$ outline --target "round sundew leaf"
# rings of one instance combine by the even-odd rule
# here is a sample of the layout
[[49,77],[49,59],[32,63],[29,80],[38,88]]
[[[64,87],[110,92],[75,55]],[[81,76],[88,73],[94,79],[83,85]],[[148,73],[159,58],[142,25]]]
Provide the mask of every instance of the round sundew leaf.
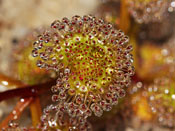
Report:
[[[100,117],[102,114],[104,109],[108,111],[111,109],[111,106],[117,104],[117,98],[112,96],[106,95],[115,92],[117,97],[124,97],[125,92],[122,88],[128,86],[130,82],[130,78],[134,73],[134,69],[132,65],[132,56],[130,52],[132,51],[132,46],[128,44],[129,38],[121,31],[116,29],[109,23],[105,23],[102,19],[98,19],[93,16],[90,15],[82,17],[78,16],[73,16],[72,19],[63,18],[62,21],[55,20],[51,25],[51,29],[47,30],[37,38],[39,39],[34,42],[34,56],[38,61],[37,65],[41,68],[44,68],[48,70],[54,70],[58,75],[58,81],[56,86],[54,86],[54,94],[58,89],[59,93],[59,100],[63,101],[66,103],[74,103],[82,113],[86,118],[86,110],[89,110],[92,104],[98,105],[98,110],[93,110],[95,114]],[[104,99],[108,103],[107,107],[103,108],[98,103]],[[70,114],[73,114],[71,106],[67,106],[67,109],[70,110]],[[114,85],[112,90],[109,86]],[[79,105],[84,105],[85,109]]]

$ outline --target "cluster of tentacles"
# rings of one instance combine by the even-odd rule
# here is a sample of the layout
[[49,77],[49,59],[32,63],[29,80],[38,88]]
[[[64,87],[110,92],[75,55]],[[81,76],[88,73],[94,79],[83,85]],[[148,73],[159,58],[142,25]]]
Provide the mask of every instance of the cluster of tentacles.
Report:
[[52,129],[69,130],[74,131],[72,130],[88,131],[92,130],[91,124],[85,119],[81,119],[81,117],[77,116],[73,116],[71,117],[69,116],[67,111],[65,107],[66,105],[65,105],[66,103],[61,102],[57,105],[51,105],[47,107],[44,111],[43,115],[41,119],[41,123],[39,127],[37,128],[42,129],[46,129],[44,130]]
[[59,103],[59,105],[50,105],[45,108],[43,112],[43,114],[41,118],[41,122],[39,123],[37,127],[22,127],[17,123],[19,122],[11,121],[10,120],[8,128],[2,129],[2,130],[6,131],[18,131],[16,130],[23,131],[46,131],[50,130],[65,131],[63,130],[70,131],[91,131],[92,129],[91,124],[86,120],[79,117],[71,117],[69,116],[67,111],[65,108],[65,107],[64,103]]
[[14,60],[12,68],[13,72],[13,75],[17,77],[17,78],[25,83],[30,84],[36,84],[39,82],[44,82],[50,79],[51,73],[44,69],[41,69],[36,66],[36,59],[32,57],[31,52],[33,49],[33,48],[32,44],[37,37],[45,28],[40,28],[42,29],[36,29],[31,32],[27,33],[22,40],[19,41],[18,45],[13,47],[14,52],[12,55],[13,60]]

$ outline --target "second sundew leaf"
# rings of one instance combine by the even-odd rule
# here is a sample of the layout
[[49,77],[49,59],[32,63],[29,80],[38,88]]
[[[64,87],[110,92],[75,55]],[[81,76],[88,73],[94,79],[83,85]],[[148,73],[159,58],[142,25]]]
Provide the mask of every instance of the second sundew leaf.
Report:
[[149,102],[151,106],[152,111],[154,112],[158,119],[160,123],[166,126],[173,127],[175,126],[174,120],[175,114],[175,82],[174,78],[171,77],[173,76],[166,76],[168,77],[158,78],[156,79],[154,83],[154,84],[151,85],[149,89],[150,90],[149,93],[150,98]]
[[141,24],[143,23],[147,24],[153,22],[159,22],[167,17],[164,16],[167,16],[168,12],[168,8],[170,4],[171,1],[167,0],[126,0],[128,1],[129,11],[130,13],[136,21],[136,22]]

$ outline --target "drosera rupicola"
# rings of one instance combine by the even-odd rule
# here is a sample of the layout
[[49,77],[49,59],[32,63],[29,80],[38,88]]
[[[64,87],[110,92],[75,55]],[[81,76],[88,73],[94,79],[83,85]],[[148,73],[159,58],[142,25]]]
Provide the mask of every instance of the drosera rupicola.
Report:
[[67,109],[70,116],[78,116],[84,118],[91,116],[92,112],[99,117],[103,114],[103,110],[106,111],[110,111],[113,105],[115,105],[118,103],[118,99],[124,97],[125,93],[124,88],[130,85],[131,77],[134,73],[133,60],[131,52],[132,50],[132,46],[128,44],[129,38],[121,31],[114,28],[112,24],[106,23],[102,20],[90,15],[86,15],[82,17],[76,15],[71,18],[73,19],[64,18],[60,21],[56,20],[51,24],[51,28],[43,32],[33,44],[33,49],[32,54],[37,60],[37,66],[49,70],[53,70],[57,73],[58,77],[56,85],[52,87],[52,91],[55,93],[52,97],[52,100],[59,103],[60,101],[66,103],[65,108]]

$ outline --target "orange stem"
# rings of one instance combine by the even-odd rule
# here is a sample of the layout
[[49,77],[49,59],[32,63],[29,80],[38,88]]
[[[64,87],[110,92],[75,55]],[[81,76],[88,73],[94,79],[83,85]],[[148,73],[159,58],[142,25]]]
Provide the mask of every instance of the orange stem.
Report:
[[33,98],[32,97],[28,98],[20,99],[20,101],[18,101],[18,102],[13,110],[5,119],[5,120],[2,121],[0,125],[0,129],[5,128],[7,128],[10,120],[16,120],[20,118],[20,116],[27,106],[32,102]]
[[128,33],[130,26],[130,18],[127,5],[127,0],[121,0],[120,13],[120,21],[119,28],[126,33]]
[[[4,92],[0,92],[0,101],[3,100],[5,100],[7,98],[11,98],[18,94],[18,93],[22,95],[22,94],[32,94],[28,96],[30,98],[26,98],[25,96],[24,102],[19,101],[14,109],[8,116],[0,125],[0,130],[3,127],[7,127],[9,121],[12,120],[13,120],[14,117],[17,117],[18,120],[20,116],[24,109],[30,104],[30,110],[32,118],[32,123],[34,127],[40,122],[40,118],[42,113],[41,109],[40,100],[38,96],[40,91],[37,89],[45,89],[43,88],[37,88],[36,90],[35,86],[30,86],[33,88],[28,89],[25,87],[31,87],[22,83],[21,81],[15,80],[11,78],[4,75],[0,74],[0,84],[2,84],[2,86],[12,88],[10,87],[16,88],[12,90],[8,90]],[[24,96],[20,96],[22,97]],[[32,98],[32,102],[31,100]],[[14,113],[15,111],[15,115]]]
[[4,86],[8,88],[12,88],[11,87],[15,88],[20,87],[25,85],[21,82],[21,81],[13,79],[13,78],[6,76],[2,74],[0,74],[0,85]]
[[31,104],[30,105],[30,110],[32,118],[32,124],[35,128],[37,126],[40,121],[40,118],[42,114],[42,109],[41,108],[40,101],[39,97],[35,97]]

